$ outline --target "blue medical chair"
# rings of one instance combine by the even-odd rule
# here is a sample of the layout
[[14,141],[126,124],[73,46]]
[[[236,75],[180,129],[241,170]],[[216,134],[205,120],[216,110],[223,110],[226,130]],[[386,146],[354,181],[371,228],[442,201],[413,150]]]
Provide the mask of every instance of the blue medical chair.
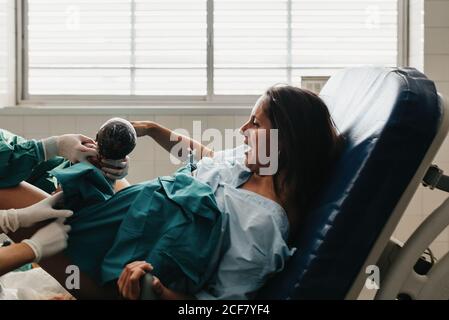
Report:
[[444,110],[444,103],[437,93],[434,83],[419,71],[411,68],[388,68],[362,67],[345,70],[330,78],[320,94],[328,106],[336,124],[345,139],[344,149],[335,171],[298,235],[294,245],[298,250],[281,273],[272,278],[260,292],[258,298],[267,299],[356,299],[369,275],[365,272],[368,265],[376,265],[411,198],[422,180],[447,132],[448,126],[448,112]]
[[[430,164],[447,134],[449,123],[449,111],[436,90],[434,83],[417,70],[410,68],[361,67],[345,70],[330,78],[320,94],[328,106],[335,122],[345,140],[344,148],[333,175],[308,216],[294,242],[297,251],[287,264],[284,270],[270,279],[257,295],[257,299],[356,299],[370,274],[371,266],[378,266],[381,274],[379,299],[395,299],[400,292],[406,292],[413,298],[427,298],[435,296],[449,298],[449,252],[429,277],[418,275],[413,268],[424,250],[445,226],[449,225],[449,197],[429,218],[400,250],[393,246],[390,238],[409,202],[421,182],[426,177],[431,188],[443,186],[449,192],[449,178]],[[143,298],[155,299],[150,287],[144,286]],[[381,260],[391,261],[391,266],[380,264]],[[144,283],[151,283],[148,278]]]

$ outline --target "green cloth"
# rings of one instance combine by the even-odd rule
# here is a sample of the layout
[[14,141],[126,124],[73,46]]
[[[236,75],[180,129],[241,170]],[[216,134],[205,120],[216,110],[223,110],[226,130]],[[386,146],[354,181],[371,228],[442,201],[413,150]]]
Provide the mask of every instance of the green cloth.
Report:
[[32,269],[33,269],[33,268],[32,264],[28,263],[30,264],[26,264],[19,268],[13,271],[16,272],[23,272],[28,271]]
[[91,205],[104,202],[114,195],[114,189],[112,184],[99,169],[92,165],[87,163],[80,163],[70,167],[64,168],[57,168],[51,171],[50,174],[55,176],[59,183],[62,187],[64,192],[64,197],[65,207],[74,211],[78,211]]
[[44,150],[41,142],[34,140],[29,140],[0,128],[0,188],[7,188],[17,186],[20,182],[25,181],[49,193],[55,192],[56,184],[56,179],[47,172],[57,167],[65,167],[70,165],[70,162],[60,157],[56,157],[45,162]]
[[217,206],[214,195],[210,187],[192,177],[188,167],[180,169],[172,176],[161,177],[141,184],[130,186],[113,195],[112,187],[100,170],[88,164],[77,164],[69,168],[54,170],[50,173],[57,177],[64,191],[65,206],[74,210],[74,216],[67,221],[72,227],[66,252],[72,262],[96,281],[102,284],[118,279],[126,264],[138,260],[144,260],[152,264],[154,268],[153,274],[160,278],[163,283],[170,288],[181,292],[190,293],[197,292],[207,280],[205,276],[222,233],[222,215]]
[[45,160],[42,143],[35,140],[27,140],[6,130],[0,129],[0,188],[4,188],[13,187],[17,185],[21,182],[29,178],[34,167]]
[[65,168],[71,165],[70,161],[66,160],[61,157],[55,157],[47,161],[41,163],[34,167],[29,177],[26,181],[31,184],[50,194],[54,192],[58,186],[58,182],[56,178],[48,172],[56,168]]

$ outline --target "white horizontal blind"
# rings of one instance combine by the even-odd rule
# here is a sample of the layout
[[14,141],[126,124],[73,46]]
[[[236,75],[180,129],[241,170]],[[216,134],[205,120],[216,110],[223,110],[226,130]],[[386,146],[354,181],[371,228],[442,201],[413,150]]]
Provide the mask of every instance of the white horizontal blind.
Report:
[[393,66],[397,64],[398,49],[397,44],[397,0],[219,0],[215,0],[215,23],[214,27],[215,39],[215,90],[217,94],[259,94],[269,86],[279,82],[300,85],[301,76],[326,76],[331,75],[340,68],[368,64],[375,64]]
[[[28,94],[34,95],[152,95],[168,97],[178,95],[206,96],[207,92],[207,0],[28,0]],[[289,83],[300,85],[302,76],[329,76],[341,68],[365,64],[396,65],[398,56],[397,39],[397,0],[214,0],[213,25],[214,63],[208,68],[213,68],[213,95],[259,94],[274,83]]]
[[[298,0],[292,0],[292,55],[293,79],[297,79],[302,75],[331,75],[336,69],[368,64],[391,66],[396,66],[398,62],[398,23],[397,0],[350,0],[340,1],[330,0],[326,1]],[[322,69],[318,74],[309,74],[312,68]]]
[[30,95],[204,95],[207,91],[207,67],[206,0],[72,0],[28,0],[28,88]]
[[287,33],[288,19],[287,0],[215,0],[214,27],[214,48],[215,52],[214,63],[214,86],[217,94],[261,94],[263,90],[274,83],[287,81],[287,62],[288,48]]

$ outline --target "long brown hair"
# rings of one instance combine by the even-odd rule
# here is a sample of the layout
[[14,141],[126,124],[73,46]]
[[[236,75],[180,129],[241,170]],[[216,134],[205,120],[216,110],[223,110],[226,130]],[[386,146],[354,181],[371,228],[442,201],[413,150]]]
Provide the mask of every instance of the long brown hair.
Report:
[[315,94],[310,91],[291,86],[284,85],[269,88],[265,94],[264,110],[270,119],[273,129],[278,129],[279,147],[279,157],[278,170],[274,177],[275,191],[277,195],[283,194],[288,204],[295,209],[294,215],[296,222],[302,221],[321,188],[330,174],[339,152],[341,140],[325,102]]

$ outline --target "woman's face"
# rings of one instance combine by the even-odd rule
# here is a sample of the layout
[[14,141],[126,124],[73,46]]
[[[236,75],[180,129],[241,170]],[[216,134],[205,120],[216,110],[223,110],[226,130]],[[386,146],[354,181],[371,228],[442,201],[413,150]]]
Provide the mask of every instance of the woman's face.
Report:
[[264,105],[266,102],[266,97],[262,96],[256,103],[247,122],[240,128],[240,132],[245,136],[244,143],[249,147],[245,154],[245,165],[253,172],[259,173],[261,168],[270,167],[270,163],[273,162],[272,156],[278,157],[277,139],[276,135],[276,141],[273,141],[273,135],[269,132],[273,133],[271,122],[264,110]]

